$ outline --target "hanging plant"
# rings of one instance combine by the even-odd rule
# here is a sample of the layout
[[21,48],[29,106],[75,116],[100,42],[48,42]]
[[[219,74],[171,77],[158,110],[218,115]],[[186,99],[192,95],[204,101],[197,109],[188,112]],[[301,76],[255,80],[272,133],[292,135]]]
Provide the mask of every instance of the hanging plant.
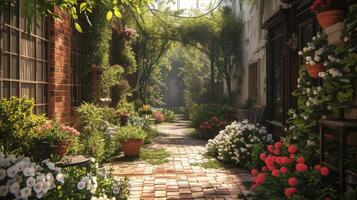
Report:
[[316,13],[316,17],[321,27],[324,28],[328,27],[339,22],[343,21],[346,5],[347,3],[343,0],[315,0],[310,9],[313,13]]

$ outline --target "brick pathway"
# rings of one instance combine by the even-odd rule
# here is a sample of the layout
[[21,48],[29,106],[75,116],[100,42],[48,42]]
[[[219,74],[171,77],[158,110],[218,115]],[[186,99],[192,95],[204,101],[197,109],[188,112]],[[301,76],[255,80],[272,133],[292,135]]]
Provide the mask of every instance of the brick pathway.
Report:
[[251,177],[246,171],[238,169],[205,169],[197,165],[206,161],[203,155],[205,152],[205,141],[196,140],[186,136],[191,129],[188,128],[188,121],[180,120],[174,124],[166,125],[159,125],[157,128],[161,134],[150,147],[165,148],[171,155],[167,163],[154,166],[141,161],[118,161],[109,165],[114,168],[114,174],[120,177],[128,176],[130,179],[131,186],[129,199],[133,200],[138,199],[150,200],[151,199],[198,199],[223,199],[240,199],[239,194],[244,194],[250,191],[241,183],[251,181]]

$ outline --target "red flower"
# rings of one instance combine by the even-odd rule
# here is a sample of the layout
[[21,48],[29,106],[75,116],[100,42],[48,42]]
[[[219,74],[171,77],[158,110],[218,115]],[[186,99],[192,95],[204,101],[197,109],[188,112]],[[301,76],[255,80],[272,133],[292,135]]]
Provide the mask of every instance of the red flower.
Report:
[[294,145],[290,145],[288,148],[288,152],[291,154],[295,154],[297,151],[297,147]]
[[264,183],[266,178],[266,174],[262,173],[261,173],[257,175],[255,183],[258,185],[259,185]]
[[263,172],[266,172],[268,170],[266,166],[263,166],[262,169]]
[[280,173],[281,172],[277,169],[275,169],[272,171],[272,175],[276,177],[278,177]]
[[256,169],[252,169],[251,171],[251,175],[254,177],[256,177],[259,173],[260,172]]
[[288,168],[284,167],[281,167],[280,169],[281,173],[285,174],[286,173],[288,172]]
[[280,165],[282,165],[282,157],[278,157],[275,159],[276,163],[278,163]]
[[308,166],[306,164],[302,163],[298,163],[296,166],[296,170],[299,172],[303,172],[307,170],[308,168]]
[[275,155],[279,155],[280,153],[279,149],[275,149],[274,152]]
[[331,198],[329,197],[325,197],[324,200],[331,200]]
[[265,160],[265,162],[268,167],[272,165],[274,165],[275,161],[273,157],[272,156],[268,156]]
[[285,196],[288,198],[292,197],[297,191],[297,189],[293,187],[289,187],[291,188],[286,188],[285,191]]
[[272,145],[268,145],[267,149],[269,149],[267,150],[273,153],[274,149],[274,146]]
[[257,184],[253,184],[252,186],[252,190],[255,191],[257,186],[259,186]]
[[321,165],[316,165],[314,168],[315,170],[320,171],[321,167]]
[[206,127],[207,129],[211,129],[213,127],[211,125],[207,125]]
[[305,163],[305,159],[303,157],[299,157],[298,159],[297,157],[297,163]]
[[266,154],[264,153],[262,153],[259,155],[260,159],[264,161],[266,158]]
[[298,184],[298,180],[294,177],[292,177],[288,179],[288,184],[293,187],[294,187]]
[[289,164],[290,163],[290,159],[287,157],[282,157],[281,159],[281,163],[284,165]]
[[326,176],[329,175],[329,169],[326,167],[321,167],[320,172],[322,176]]
[[278,149],[283,145],[282,143],[278,141],[278,142],[275,143],[274,146],[277,150]]

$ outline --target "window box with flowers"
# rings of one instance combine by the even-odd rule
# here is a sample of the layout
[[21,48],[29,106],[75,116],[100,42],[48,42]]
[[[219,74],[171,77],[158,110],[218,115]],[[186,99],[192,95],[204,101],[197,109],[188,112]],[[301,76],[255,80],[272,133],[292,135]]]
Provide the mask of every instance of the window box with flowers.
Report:
[[324,28],[328,27],[337,23],[343,21],[344,16],[344,12],[346,5],[346,1],[342,0],[315,0],[310,8],[310,10],[314,13],[316,13],[316,17],[321,27]]

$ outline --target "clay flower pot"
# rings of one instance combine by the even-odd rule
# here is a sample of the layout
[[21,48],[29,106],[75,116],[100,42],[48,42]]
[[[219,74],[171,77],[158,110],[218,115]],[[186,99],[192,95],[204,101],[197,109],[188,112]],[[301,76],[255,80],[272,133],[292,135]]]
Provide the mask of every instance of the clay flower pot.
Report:
[[62,140],[64,141],[60,141],[58,145],[56,145],[55,149],[57,154],[61,159],[67,154],[69,145],[70,145],[72,141],[70,140]]
[[125,156],[130,157],[135,157],[139,155],[140,153],[140,149],[143,143],[143,140],[141,139],[129,139],[131,140],[126,140],[119,142],[121,143],[121,147],[123,151]]
[[344,13],[344,11],[342,10],[329,10],[324,12],[318,13],[316,15],[317,19],[321,27],[324,28],[328,27],[337,23],[343,21]]
[[306,67],[308,75],[313,78],[318,78],[318,76],[319,72],[323,72],[325,71],[325,67],[321,64],[320,63],[313,65],[307,64]]

